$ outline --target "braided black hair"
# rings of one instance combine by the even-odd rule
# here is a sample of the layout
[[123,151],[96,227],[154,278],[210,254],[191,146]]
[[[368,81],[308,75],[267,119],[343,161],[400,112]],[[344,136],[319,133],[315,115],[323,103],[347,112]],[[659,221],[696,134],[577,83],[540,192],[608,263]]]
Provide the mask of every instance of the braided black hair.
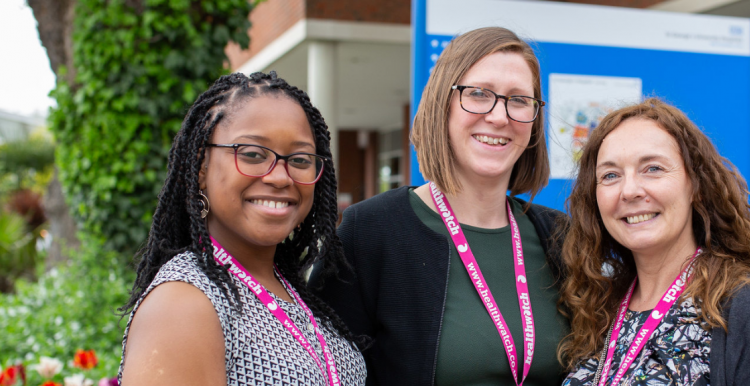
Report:
[[[264,95],[285,96],[297,102],[304,110],[314,135],[317,154],[331,159],[330,136],[327,126],[318,109],[313,106],[305,92],[287,83],[273,72],[269,74],[253,73],[249,77],[239,73],[223,76],[198,98],[188,112],[170,150],[167,178],[160,194],[147,244],[135,257],[141,257],[137,267],[137,275],[128,303],[119,310],[125,313],[132,309],[148,287],[160,268],[176,254],[189,251],[198,256],[199,267],[224,293],[239,311],[242,303],[238,290],[225,267],[215,262],[213,256],[203,252],[213,250],[206,224],[200,215],[199,172],[205,158],[205,151],[214,130],[221,120],[229,116],[239,103],[253,97]],[[290,282],[313,313],[351,342],[357,341],[334,311],[306,288],[304,273],[319,260],[325,274],[337,274],[339,266],[348,267],[341,243],[335,232],[337,219],[336,180],[333,163],[328,161],[315,188],[312,208],[299,229],[277,246],[274,260],[282,275]]]

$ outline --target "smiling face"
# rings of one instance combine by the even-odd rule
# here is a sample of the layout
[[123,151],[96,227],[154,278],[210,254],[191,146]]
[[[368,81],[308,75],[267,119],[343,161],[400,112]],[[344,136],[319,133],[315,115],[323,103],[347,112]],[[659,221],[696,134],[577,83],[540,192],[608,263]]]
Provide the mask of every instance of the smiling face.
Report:
[[[477,178],[498,178],[507,185],[514,165],[529,144],[533,123],[523,123],[510,120],[507,116],[503,100],[499,100],[493,110],[487,114],[473,114],[463,110],[460,104],[458,91],[453,91],[451,98],[448,126],[450,141],[456,160],[456,169],[461,180]],[[497,94],[508,96],[513,95],[534,96],[533,77],[530,67],[521,54],[510,52],[496,52],[481,59],[469,69],[463,78],[459,80],[458,85],[483,87],[491,90]]]
[[[294,182],[289,176],[283,165],[284,161],[279,161],[270,173],[262,177],[248,177],[239,173],[235,164],[234,150],[230,148],[211,148],[207,150],[207,168],[202,171],[200,184],[210,202],[210,211],[207,218],[209,233],[228,250],[234,253],[252,253],[252,249],[275,247],[307,216],[312,206],[314,195],[314,185],[301,185]],[[304,111],[298,103],[286,97],[260,96],[240,101],[226,119],[219,124],[212,136],[211,144],[231,144],[238,143],[265,146],[282,155],[299,152],[316,153],[315,143],[311,128]]]
[[626,120],[604,138],[598,153],[596,167],[596,195],[599,211],[606,229],[614,239],[634,253],[659,253],[695,244],[692,228],[692,185],[675,139],[652,120],[636,118]]

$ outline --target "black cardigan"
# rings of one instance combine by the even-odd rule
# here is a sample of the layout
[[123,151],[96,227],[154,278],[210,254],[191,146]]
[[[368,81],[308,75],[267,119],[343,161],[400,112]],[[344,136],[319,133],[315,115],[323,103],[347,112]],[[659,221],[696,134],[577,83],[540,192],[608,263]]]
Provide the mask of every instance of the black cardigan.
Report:
[[736,293],[724,307],[723,315],[728,325],[728,333],[720,328],[712,328],[712,336],[710,358],[710,374],[711,386],[741,386],[750,385],[750,286],[745,286]]
[[[344,246],[345,254],[354,271],[342,269],[338,278],[329,278],[318,295],[334,309],[355,335],[367,335],[373,339],[373,345],[363,352],[368,370],[367,385],[434,385],[439,335],[443,317],[452,249],[448,237],[435,232],[423,224],[411,208],[408,187],[402,187],[382,194],[348,208],[338,232]],[[552,234],[556,219],[564,216],[561,212],[532,204],[526,212],[534,225],[546,254],[553,275],[559,280],[561,271],[558,255],[549,253],[560,251],[553,244]],[[310,284],[313,289],[320,287],[318,271],[314,269]]]

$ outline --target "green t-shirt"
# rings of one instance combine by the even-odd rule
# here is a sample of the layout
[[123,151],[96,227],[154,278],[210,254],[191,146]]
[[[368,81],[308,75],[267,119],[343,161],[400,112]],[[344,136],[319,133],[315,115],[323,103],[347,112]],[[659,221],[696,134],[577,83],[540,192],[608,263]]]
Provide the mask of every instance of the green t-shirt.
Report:
[[[498,332],[474,287],[451,239],[452,250],[449,270],[447,295],[439,341],[435,382],[436,386],[455,385],[515,385],[504,348]],[[546,261],[544,251],[533,225],[519,203],[511,199],[511,207],[519,226],[523,247],[527,280],[534,319],[536,339],[533,361],[524,386],[559,385],[563,370],[556,358],[556,346],[567,331],[567,323],[557,311],[556,304],[559,295],[553,285],[554,279]],[[516,289],[510,226],[497,229],[485,229],[461,224],[464,234],[513,337],[518,357],[518,375],[522,375],[524,354],[521,316]],[[410,204],[421,221],[431,229],[443,235],[449,235],[439,214],[431,210],[411,189],[410,194]]]

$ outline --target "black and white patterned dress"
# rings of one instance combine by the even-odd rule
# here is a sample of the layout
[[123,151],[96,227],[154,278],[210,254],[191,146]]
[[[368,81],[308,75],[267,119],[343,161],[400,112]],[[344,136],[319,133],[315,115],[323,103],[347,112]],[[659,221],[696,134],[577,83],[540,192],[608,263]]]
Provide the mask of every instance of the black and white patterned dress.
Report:
[[[186,282],[198,288],[209,298],[219,317],[225,340],[225,357],[227,385],[306,385],[327,385],[327,379],[305,349],[297,342],[283,325],[267,309],[250,290],[233,275],[231,275],[243,299],[244,305],[242,314],[238,315],[230,302],[215,283],[209,280],[198,266],[196,256],[191,253],[184,253],[174,257],[162,267],[131,313],[123,340],[123,355],[126,346],[130,323],[144,297],[159,284],[175,281]],[[326,342],[335,359],[342,386],[365,384],[366,370],[363,356],[347,340],[331,331],[316,316],[316,321],[323,333]],[[307,315],[297,303],[289,303],[269,292],[318,353],[321,363],[326,363],[319,342]],[[121,362],[118,378],[121,380],[123,363]]]
[[[624,375],[619,386],[710,386],[710,358],[711,332],[705,328],[697,317],[697,310],[691,298],[686,298],[682,303],[673,305]],[[617,343],[611,369],[606,384],[609,385],[623,358],[641,327],[652,311],[637,312],[628,310],[623,323]],[[598,355],[596,359],[590,359],[581,363],[571,372],[563,383],[563,386],[591,386],[599,364]]]

